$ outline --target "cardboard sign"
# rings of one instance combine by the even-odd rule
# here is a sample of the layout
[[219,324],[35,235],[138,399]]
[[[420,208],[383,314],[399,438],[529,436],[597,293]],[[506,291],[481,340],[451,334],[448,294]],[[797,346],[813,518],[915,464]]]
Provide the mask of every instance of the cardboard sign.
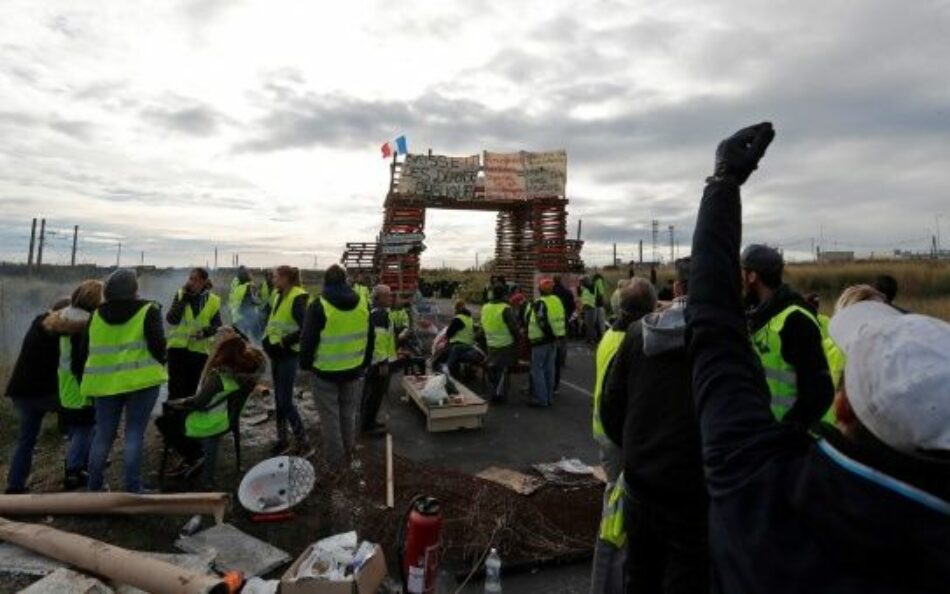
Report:
[[479,157],[475,155],[467,157],[450,157],[438,155],[410,155],[406,156],[398,186],[397,193],[425,197],[443,197],[453,199],[470,199],[474,197],[475,185],[479,167]]
[[567,162],[565,150],[540,153],[525,153],[525,184],[527,197],[550,196],[565,196]]
[[493,153],[486,151],[484,155],[485,189],[485,200],[524,200],[526,196],[523,153]]
[[516,153],[484,153],[485,193],[485,200],[509,201],[522,200],[538,197],[564,196],[566,185],[566,152],[562,150],[534,153],[523,151]]

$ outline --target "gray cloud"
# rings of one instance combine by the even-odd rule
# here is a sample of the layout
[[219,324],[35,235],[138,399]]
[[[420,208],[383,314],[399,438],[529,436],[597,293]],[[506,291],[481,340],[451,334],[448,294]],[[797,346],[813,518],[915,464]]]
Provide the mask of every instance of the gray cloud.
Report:
[[52,129],[80,141],[89,141],[92,135],[93,125],[91,122],[73,120],[68,120],[55,118],[48,124]]
[[146,108],[142,112],[143,117],[154,124],[167,130],[173,132],[202,137],[212,136],[218,132],[220,125],[225,118],[216,110],[206,105],[195,104],[190,106],[176,107],[155,106]]

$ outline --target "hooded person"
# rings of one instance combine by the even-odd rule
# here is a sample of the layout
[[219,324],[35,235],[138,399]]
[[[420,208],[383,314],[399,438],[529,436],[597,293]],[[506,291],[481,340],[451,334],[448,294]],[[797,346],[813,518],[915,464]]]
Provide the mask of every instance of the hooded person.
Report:
[[85,339],[73,353],[77,365],[82,362],[80,393],[84,398],[91,398],[95,407],[96,426],[89,456],[89,491],[98,491],[104,488],[106,463],[123,417],[125,440],[123,454],[124,490],[134,493],[142,492],[141,469],[145,431],[161,385],[168,380],[164,366],[166,359],[166,343],[162,324],[161,305],[139,298],[136,272],[131,269],[117,269],[107,278],[104,289],[105,303],[93,311]]
[[520,333],[518,312],[506,302],[506,288],[499,284],[494,284],[491,288],[490,301],[481,307],[481,327],[485,337],[487,349],[486,369],[491,389],[491,400],[495,403],[503,403],[507,401],[510,368],[517,363],[517,343]]
[[627,592],[708,592],[710,587],[707,527],[707,501],[700,446],[700,432],[693,403],[684,312],[690,285],[690,258],[676,259],[671,301],[663,311],[646,313],[639,321],[629,325],[608,377],[602,406],[604,431],[611,442],[622,448],[622,477],[619,481],[623,490],[621,514],[627,538]]
[[166,442],[181,458],[166,475],[190,478],[203,466],[205,485],[213,485],[217,447],[220,437],[228,432],[239,417],[249,395],[256,387],[266,367],[266,358],[263,352],[251,346],[246,339],[229,327],[221,327],[205,367],[197,394],[190,397],[167,402],[162,416],[156,419],[155,423]]
[[212,284],[207,270],[203,268],[194,268],[190,272],[186,283],[175,293],[171,306],[166,315],[166,322],[170,325],[167,341],[168,375],[168,398],[172,400],[193,395],[197,389],[202,370],[206,364],[214,335],[222,323],[220,312],[221,308],[221,300],[212,290]]
[[531,388],[534,393],[533,399],[529,401],[529,405],[537,407],[547,407],[553,404],[558,342],[566,336],[566,314],[560,299],[553,294],[554,284],[552,278],[541,278],[538,282],[539,297],[529,304],[526,316],[528,338],[531,345]]
[[365,371],[372,361],[375,347],[373,326],[370,322],[370,306],[363,297],[347,284],[346,272],[338,265],[332,265],[325,271],[323,291],[308,307],[301,337],[300,368],[312,374],[312,392],[319,414],[324,453],[327,462],[336,470],[349,463],[355,439],[357,414],[361,401],[360,383]]
[[731,593],[764,592],[775,594],[809,592],[844,594],[946,592],[950,575],[950,324],[927,316],[903,315],[883,303],[862,302],[847,306],[832,317],[829,334],[846,355],[844,381],[835,396],[836,426],[819,425],[816,435],[797,423],[778,422],[770,409],[765,375],[750,340],[736,278],[742,227],[741,185],[751,175],[775,134],[770,123],[762,123],[742,130],[719,144],[714,175],[707,180],[693,236],[690,292],[686,312],[694,400],[700,424],[704,469],[709,497],[709,538],[718,590]]

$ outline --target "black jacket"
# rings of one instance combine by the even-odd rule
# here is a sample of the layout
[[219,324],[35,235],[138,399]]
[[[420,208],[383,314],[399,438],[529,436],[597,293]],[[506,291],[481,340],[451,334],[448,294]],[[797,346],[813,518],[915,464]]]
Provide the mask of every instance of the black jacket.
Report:
[[538,299],[529,303],[525,310],[525,319],[524,323],[527,331],[530,327],[531,315],[535,316],[538,324],[543,334],[540,338],[533,339],[530,341],[533,346],[538,346],[550,343],[555,341],[556,337],[549,321],[546,303],[540,299]]
[[446,330],[446,339],[450,340],[460,331],[464,328],[464,323],[456,316],[463,315],[471,319],[472,317],[471,311],[467,309],[463,309],[462,311],[454,315]]
[[59,336],[49,331],[44,325],[44,321],[53,314],[48,312],[35,317],[25,336],[6,389],[6,396],[16,399],[43,400],[53,403],[58,402]]
[[[822,343],[822,336],[818,325],[801,312],[793,312],[787,318],[779,335],[782,343],[782,358],[796,370],[797,398],[783,419],[809,427],[820,419],[832,403],[834,389]],[[748,315],[750,331],[753,334],[792,304],[808,309],[802,297],[783,284],[776,291],[772,298],[758,306]]]
[[[738,283],[741,210],[738,187],[727,182],[712,182],[706,188],[694,233],[687,314],[687,333],[710,506],[710,544],[721,591],[733,594],[798,592],[848,594],[946,592],[950,581],[950,514],[922,501],[921,491],[945,502],[950,501],[950,464],[909,458],[879,444],[851,442],[829,426],[824,438],[817,440],[798,424],[776,422],[769,408],[769,394],[762,368],[750,342]],[[918,491],[897,489],[894,478]]]
[[[166,361],[166,342],[162,320],[161,308],[159,304],[144,300],[136,299],[132,300],[119,300],[104,303],[96,310],[105,323],[112,325],[123,324],[136,315],[142,307],[149,303],[155,305],[149,309],[144,319],[144,331],[148,349],[154,359],[164,365]],[[83,334],[82,339],[73,353],[73,369],[75,374],[81,378],[81,371],[85,366],[88,357],[89,337],[88,331]]]
[[607,436],[624,450],[624,476],[634,495],[653,504],[703,513],[706,497],[700,448],[699,428],[692,399],[689,364],[685,344],[685,325],[682,302],[665,312],[651,314],[631,324],[608,372],[602,397],[602,418]]
[[570,318],[575,311],[576,307],[576,303],[575,298],[571,291],[562,284],[560,283],[555,283],[553,293],[560,299],[565,311],[566,318]]
[[[313,300],[306,312],[301,338],[300,367],[304,370],[313,372],[322,379],[333,382],[343,382],[358,379],[371,362],[374,349],[375,335],[373,324],[368,324],[368,336],[366,349],[363,362],[360,366],[351,370],[332,372],[318,371],[313,367],[322,332],[326,325],[327,318],[320,299]],[[345,311],[350,311],[359,306],[360,299],[350,286],[343,284],[326,285],[323,290],[322,296],[336,308]]]

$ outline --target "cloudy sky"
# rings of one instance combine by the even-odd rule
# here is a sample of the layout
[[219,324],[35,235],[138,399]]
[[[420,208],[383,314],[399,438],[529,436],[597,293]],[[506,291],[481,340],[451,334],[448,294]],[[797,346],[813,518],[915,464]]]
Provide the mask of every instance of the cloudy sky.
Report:
[[[25,261],[31,217],[46,216],[51,234],[46,261],[67,262],[72,224],[80,226],[80,260],[110,263],[121,240],[124,263],[137,262],[144,250],[146,263],[186,265],[210,263],[217,245],[223,266],[235,251],[249,264],[325,265],[338,258],[344,243],[375,238],[389,174],[378,145],[405,133],[411,151],[461,155],[495,151],[567,149],[571,227],[582,217],[588,262],[607,263],[613,241],[628,259],[641,238],[650,252],[650,219],[672,226],[685,254],[702,185],[718,140],[743,124],[774,120],[779,136],[745,192],[746,240],[767,241],[804,256],[823,237],[823,248],[865,251],[926,250],[938,220],[949,245],[950,211],[950,2],[859,0],[617,2],[552,0],[507,2],[213,0],[180,2],[3,0],[0,14],[0,259]],[[492,252],[494,220],[490,213],[429,213],[427,265],[467,266]]]

